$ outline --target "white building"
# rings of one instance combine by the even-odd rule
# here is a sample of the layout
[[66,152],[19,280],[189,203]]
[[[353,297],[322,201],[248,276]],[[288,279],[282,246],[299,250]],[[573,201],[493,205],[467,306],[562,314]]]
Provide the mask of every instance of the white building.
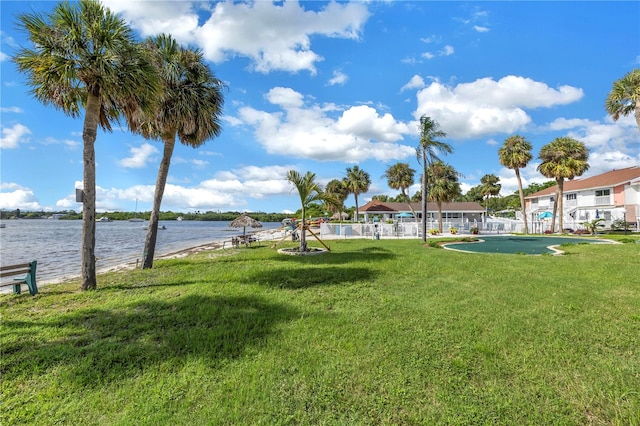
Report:
[[[563,193],[563,227],[576,229],[581,228],[583,223],[599,218],[604,219],[606,228],[610,226],[613,221],[624,220],[636,229],[640,229],[640,167],[636,166],[628,168],[615,170],[587,178],[565,181]],[[525,197],[528,219],[533,223],[546,213],[552,215],[555,194],[557,185],[548,188]]]

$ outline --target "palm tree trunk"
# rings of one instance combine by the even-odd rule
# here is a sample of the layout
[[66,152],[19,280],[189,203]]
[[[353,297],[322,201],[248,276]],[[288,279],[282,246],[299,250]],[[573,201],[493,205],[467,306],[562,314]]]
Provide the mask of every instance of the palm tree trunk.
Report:
[[143,269],[148,269],[153,267],[153,263],[157,238],[160,208],[167,179],[171,160],[175,145],[175,136],[164,138],[164,148],[163,157],[160,164],[154,195],[154,200],[144,247],[143,260]]
[[442,220],[442,202],[438,201],[437,203],[439,216],[439,224],[438,228],[440,233],[444,232],[443,231]]
[[637,99],[635,103],[635,117],[638,127],[639,131],[640,129],[640,99]]
[[555,193],[555,196],[553,206],[553,210],[551,226],[551,231],[555,233],[556,218],[558,210],[558,203],[560,184],[561,181],[558,179],[556,180],[557,182],[558,188]]
[[84,169],[83,174],[82,245],[81,264],[82,262],[82,273],[81,290],[95,289],[97,285],[95,258],[95,221],[96,199],[95,146],[100,110],[100,99],[89,92],[87,99],[83,132],[83,157]]
[[402,191],[402,195],[403,195],[408,206],[415,220],[416,216],[415,212],[411,204],[409,196],[405,193],[404,188]]
[[557,203],[558,207],[559,227],[559,233],[562,233],[564,228],[563,227],[563,187],[564,179],[560,179],[558,182],[558,198]]
[[306,237],[306,229],[305,216],[306,214],[304,206],[303,207],[301,211],[302,215],[300,234],[299,252],[306,252],[307,248]]
[[427,225],[426,227],[427,221],[427,170],[426,155],[423,149],[422,161],[423,165],[422,185],[422,241],[426,243],[427,235],[426,237]]
[[358,200],[357,193],[354,193],[355,203],[355,223],[359,223],[358,210],[359,212]]
[[521,211],[523,218],[524,226],[524,230],[525,234],[528,234],[528,221],[526,211],[526,207],[524,195],[521,178],[519,168],[516,167],[514,170],[517,178],[519,190],[520,203]]

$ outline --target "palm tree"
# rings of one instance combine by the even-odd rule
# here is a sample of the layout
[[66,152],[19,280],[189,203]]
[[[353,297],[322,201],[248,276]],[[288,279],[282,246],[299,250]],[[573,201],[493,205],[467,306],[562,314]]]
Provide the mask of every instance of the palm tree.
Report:
[[94,0],[82,0],[78,3],[60,3],[48,14],[33,13],[18,15],[19,27],[27,32],[28,39],[33,43],[33,48],[21,48],[14,58],[20,72],[25,73],[35,98],[46,105],[52,105],[74,118],[84,114],[83,135],[83,155],[84,169],[83,176],[82,273],[81,289],[96,289],[95,246],[95,207],[96,203],[95,144],[98,127],[110,132],[112,124],[124,116],[131,129],[136,128],[132,118],[135,112],[147,109],[151,99],[155,98],[159,88],[157,74],[144,48],[136,43],[132,31],[122,19]]
[[440,125],[434,120],[427,116],[422,115],[420,119],[420,123],[419,127],[420,133],[420,140],[416,151],[418,162],[422,164],[423,170],[421,179],[422,193],[422,241],[426,242],[427,205],[428,193],[427,185],[428,177],[427,169],[430,163],[439,160],[438,153],[449,153],[453,152],[453,148],[447,143],[436,140],[436,138],[441,138],[446,137],[446,133],[440,130]]
[[303,252],[307,251],[305,218],[306,210],[312,202],[324,200],[325,196],[321,186],[315,182],[316,173],[307,172],[304,176],[294,170],[289,170],[287,174],[286,179],[295,186],[300,197],[301,205],[301,216],[302,218],[299,251]]
[[369,189],[371,182],[370,175],[365,171],[361,169],[356,165],[352,168],[346,168],[347,175],[345,179],[345,184],[349,193],[354,194],[355,202],[355,222],[358,223],[358,195],[365,192]]
[[439,232],[443,233],[442,220],[442,203],[451,201],[461,195],[461,188],[458,179],[461,175],[450,165],[446,164],[439,160],[430,164],[427,171],[429,184],[429,194],[430,200],[435,201],[438,207],[439,219]]
[[634,112],[637,124],[640,131],[640,69],[634,69],[623,77],[613,83],[612,89],[605,102],[605,106],[607,111],[612,117],[614,121],[617,121],[621,115],[625,116]]
[[176,138],[184,145],[196,148],[221,133],[220,117],[224,101],[221,89],[223,85],[205,63],[201,51],[181,47],[171,36],[163,34],[147,40],[146,46],[151,51],[162,82],[163,91],[157,100],[155,108],[151,113],[140,115],[139,131],[144,137],[160,139],[164,142],[163,156],[159,167],[154,196],[154,201],[145,242],[143,268],[152,268],[156,244],[160,209]]
[[485,211],[488,216],[488,210],[489,198],[492,196],[497,196],[501,189],[501,184],[498,183],[499,179],[496,175],[492,174],[487,174],[482,177],[480,181],[481,183],[481,190],[482,194],[485,198]]
[[528,224],[525,201],[520,171],[521,168],[525,168],[529,162],[533,157],[531,152],[533,145],[522,136],[518,135],[514,135],[507,138],[502,146],[498,151],[500,163],[506,167],[514,170],[516,175],[519,189],[520,205],[522,215],[524,223],[524,228],[525,234],[528,234]]
[[565,179],[572,180],[575,176],[580,176],[589,168],[588,159],[588,150],[585,145],[581,142],[569,137],[560,137],[555,139],[550,143],[542,147],[539,154],[539,159],[543,161],[537,168],[540,173],[546,177],[556,179],[557,187],[554,202],[551,228],[555,231],[555,220],[557,214],[559,218],[559,231],[562,232],[563,228],[563,184]]
[[326,202],[327,204],[327,210],[338,213],[341,221],[342,219],[342,213],[344,209],[344,203],[349,194],[349,193],[343,181],[337,179],[333,179],[327,183],[325,190],[325,194],[327,198]]
[[406,191],[410,186],[414,184],[414,180],[415,170],[411,168],[409,164],[400,162],[388,167],[383,176],[387,179],[389,187],[396,190],[400,190],[404,200],[408,205],[415,219],[416,216]]

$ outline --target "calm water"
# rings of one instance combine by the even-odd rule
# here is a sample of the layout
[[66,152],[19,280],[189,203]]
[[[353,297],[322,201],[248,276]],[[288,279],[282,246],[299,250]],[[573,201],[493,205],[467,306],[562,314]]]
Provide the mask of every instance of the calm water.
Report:
[[[7,226],[0,229],[0,264],[7,265],[37,260],[38,282],[44,283],[79,276],[81,269],[81,221],[35,219],[25,220],[6,220],[1,222]],[[96,223],[96,254],[98,271],[125,264],[135,264],[137,260],[141,260],[146,234],[146,222],[113,221]],[[161,221],[159,226],[166,225],[166,230],[159,230],[155,257],[192,247],[217,241],[229,240],[232,236],[242,233],[242,229],[228,227],[229,222],[169,221]],[[279,228],[281,223],[265,223],[258,231]],[[247,232],[256,231],[247,227]]]

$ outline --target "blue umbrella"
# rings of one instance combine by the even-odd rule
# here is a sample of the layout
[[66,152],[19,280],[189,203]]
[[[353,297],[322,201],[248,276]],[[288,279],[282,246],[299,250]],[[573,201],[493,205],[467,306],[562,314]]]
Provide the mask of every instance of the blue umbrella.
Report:
[[596,219],[600,218],[599,211],[600,210],[596,209],[595,216]]
[[552,212],[546,211],[538,215],[539,219],[547,219],[552,217],[553,216]]
[[398,213],[397,217],[406,218],[414,217],[413,214],[407,212],[403,212],[399,214]]

